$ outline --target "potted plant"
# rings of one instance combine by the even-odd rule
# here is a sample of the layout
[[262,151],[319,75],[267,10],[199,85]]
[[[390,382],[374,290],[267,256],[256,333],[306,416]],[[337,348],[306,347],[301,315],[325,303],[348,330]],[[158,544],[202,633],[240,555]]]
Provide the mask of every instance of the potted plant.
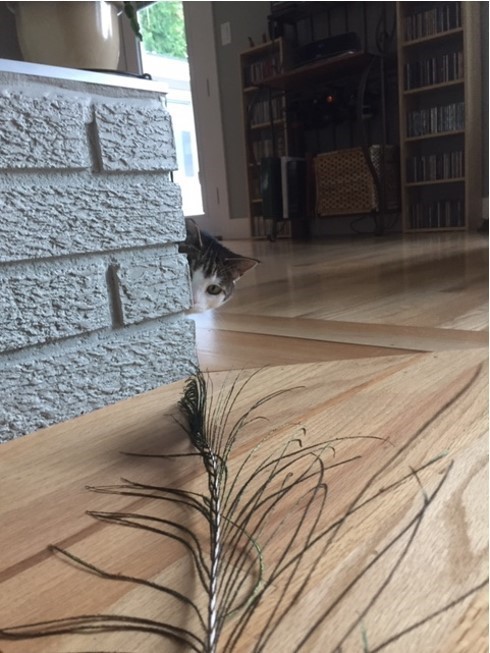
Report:
[[130,2],[115,2],[106,0],[83,2],[16,2],[8,4],[16,16],[16,26],[20,48],[25,60],[37,63],[75,68],[116,70],[119,60],[120,44],[119,21],[118,16],[122,13],[128,18],[137,37],[142,39],[137,18],[136,3]]

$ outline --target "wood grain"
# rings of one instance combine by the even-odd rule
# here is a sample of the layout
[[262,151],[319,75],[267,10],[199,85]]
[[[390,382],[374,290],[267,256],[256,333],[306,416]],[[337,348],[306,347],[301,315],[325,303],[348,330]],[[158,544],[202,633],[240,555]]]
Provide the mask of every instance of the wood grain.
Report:
[[261,264],[239,281],[234,298],[217,311],[195,316],[201,366],[212,370],[353,358],[361,356],[379,356],[387,348],[400,355],[410,351],[436,351],[488,346],[488,239],[476,234],[447,233],[401,237],[318,240],[307,243],[280,241],[274,243],[241,241],[226,243],[234,250],[261,260]]
[[[266,435],[259,454],[265,457],[299,433],[305,443],[353,437],[335,442],[335,454],[326,452],[328,499],[318,525],[320,532],[338,523],[334,538],[320,538],[304,557],[301,574],[290,582],[291,592],[314,570],[294,607],[265,646],[264,651],[352,652],[483,651],[488,647],[487,592],[488,520],[487,373],[485,348],[402,354],[271,367],[261,371],[240,397],[233,414],[237,415],[266,393],[291,386],[297,389],[260,409],[268,421],[257,421],[240,435],[230,462],[231,474]],[[188,458],[177,461],[129,457],[120,452],[157,453],[188,452],[191,446],[173,419],[183,384],[177,383],[2,445],[0,455],[0,626],[84,614],[121,614],[175,621],[184,627],[194,623],[192,615],[172,599],[149,588],[98,578],[60,559],[45,549],[52,542],[109,571],[136,575],[173,586],[202,601],[184,549],[161,536],[99,522],[87,515],[86,510],[122,510],[176,518],[186,525],[191,517],[176,506],[152,499],[93,494],[84,486],[118,483],[121,477],[144,483],[162,484],[199,491],[207,485],[198,460]],[[63,653],[112,651],[150,653],[184,650],[151,634],[121,633],[0,642],[2,653]],[[252,652],[260,629],[270,617],[281,588],[281,580],[264,599],[235,650],[242,653]],[[301,511],[295,501],[272,521],[279,546],[281,529],[290,528]],[[230,383],[229,373],[212,373],[214,386]]]

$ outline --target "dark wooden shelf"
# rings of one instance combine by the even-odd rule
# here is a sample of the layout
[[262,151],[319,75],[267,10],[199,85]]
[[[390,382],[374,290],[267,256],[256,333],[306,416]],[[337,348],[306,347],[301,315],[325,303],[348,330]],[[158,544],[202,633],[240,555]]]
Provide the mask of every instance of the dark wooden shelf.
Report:
[[435,232],[439,232],[462,231],[466,231],[466,226],[455,226],[453,227],[428,227],[412,228],[408,227],[406,230],[407,233],[414,233]]
[[268,17],[269,22],[275,22],[280,23],[293,24],[300,20],[306,19],[316,14],[328,12],[333,9],[339,7],[343,7],[347,4],[344,2],[328,2],[328,4],[311,1],[304,1],[300,3],[293,3],[297,6],[288,6],[289,2],[281,9],[275,12],[271,13]]
[[255,124],[251,125],[250,128],[252,130],[261,130],[270,129],[280,125],[284,125],[286,120],[282,119],[274,119],[273,121],[269,121]]
[[308,82],[323,81],[328,82],[349,75],[362,72],[378,56],[361,52],[356,52],[333,57],[318,61],[308,65],[289,70],[281,74],[266,78],[259,85],[282,90],[292,90],[298,88],[304,88]]
[[435,185],[453,183],[461,183],[465,181],[465,177],[451,177],[453,178],[448,178],[432,180],[428,180],[416,182],[408,182],[405,184],[407,188]]
[[423,140],[428,139],[439,138],[443,138],[449,136],[456,136],[465,134],[465,130],[455,130],[433,133],[429,133],[424,135],[412,137],[405,137],[405,143],[409,143]]
[[449,30],[444,31],[428,36],[410,40],[411,41],[404,41],[401,43],[401,47],[409,47],[428,43],[432,43],[434,41],[439,41],[463,34],[463,28],[460,27]]
[[429,85],[417,87],[412,89],[404,90],[404,94],[405,96],[428,92],[435,91],[449,87],[464,84],[464,79],[460,78],[455,80]]

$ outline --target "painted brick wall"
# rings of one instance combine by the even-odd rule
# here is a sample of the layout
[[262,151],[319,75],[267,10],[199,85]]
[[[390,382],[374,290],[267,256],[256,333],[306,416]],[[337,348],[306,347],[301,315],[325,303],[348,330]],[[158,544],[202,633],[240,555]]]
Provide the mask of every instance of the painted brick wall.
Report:
[[169,177],[177,165],[170,118],[158,93],[0,73],[0,441],[7,440],[187,376],[197,363],[193,323],[184,317],[191,300],[187,261],[178,252],[177,243],[186,237],[179,189]]

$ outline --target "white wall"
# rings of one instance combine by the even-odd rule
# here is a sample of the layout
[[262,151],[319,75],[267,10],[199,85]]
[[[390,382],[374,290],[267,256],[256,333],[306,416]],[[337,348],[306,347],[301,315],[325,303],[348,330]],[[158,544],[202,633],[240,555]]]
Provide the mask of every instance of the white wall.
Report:
[[[256,44],[261,42],[262,35],[267,32],[267,16],[270,12],[270,2],[213,2],[213,22],[220,93],[220,99],[229,196],[230,216],[232,220],[248,217],[247,180],[241,86],[240,60],[239,55],[249,47],[248,37],[252,38]],[[222,23],[230,23],[231,44],[221,45],[221,27]]]

